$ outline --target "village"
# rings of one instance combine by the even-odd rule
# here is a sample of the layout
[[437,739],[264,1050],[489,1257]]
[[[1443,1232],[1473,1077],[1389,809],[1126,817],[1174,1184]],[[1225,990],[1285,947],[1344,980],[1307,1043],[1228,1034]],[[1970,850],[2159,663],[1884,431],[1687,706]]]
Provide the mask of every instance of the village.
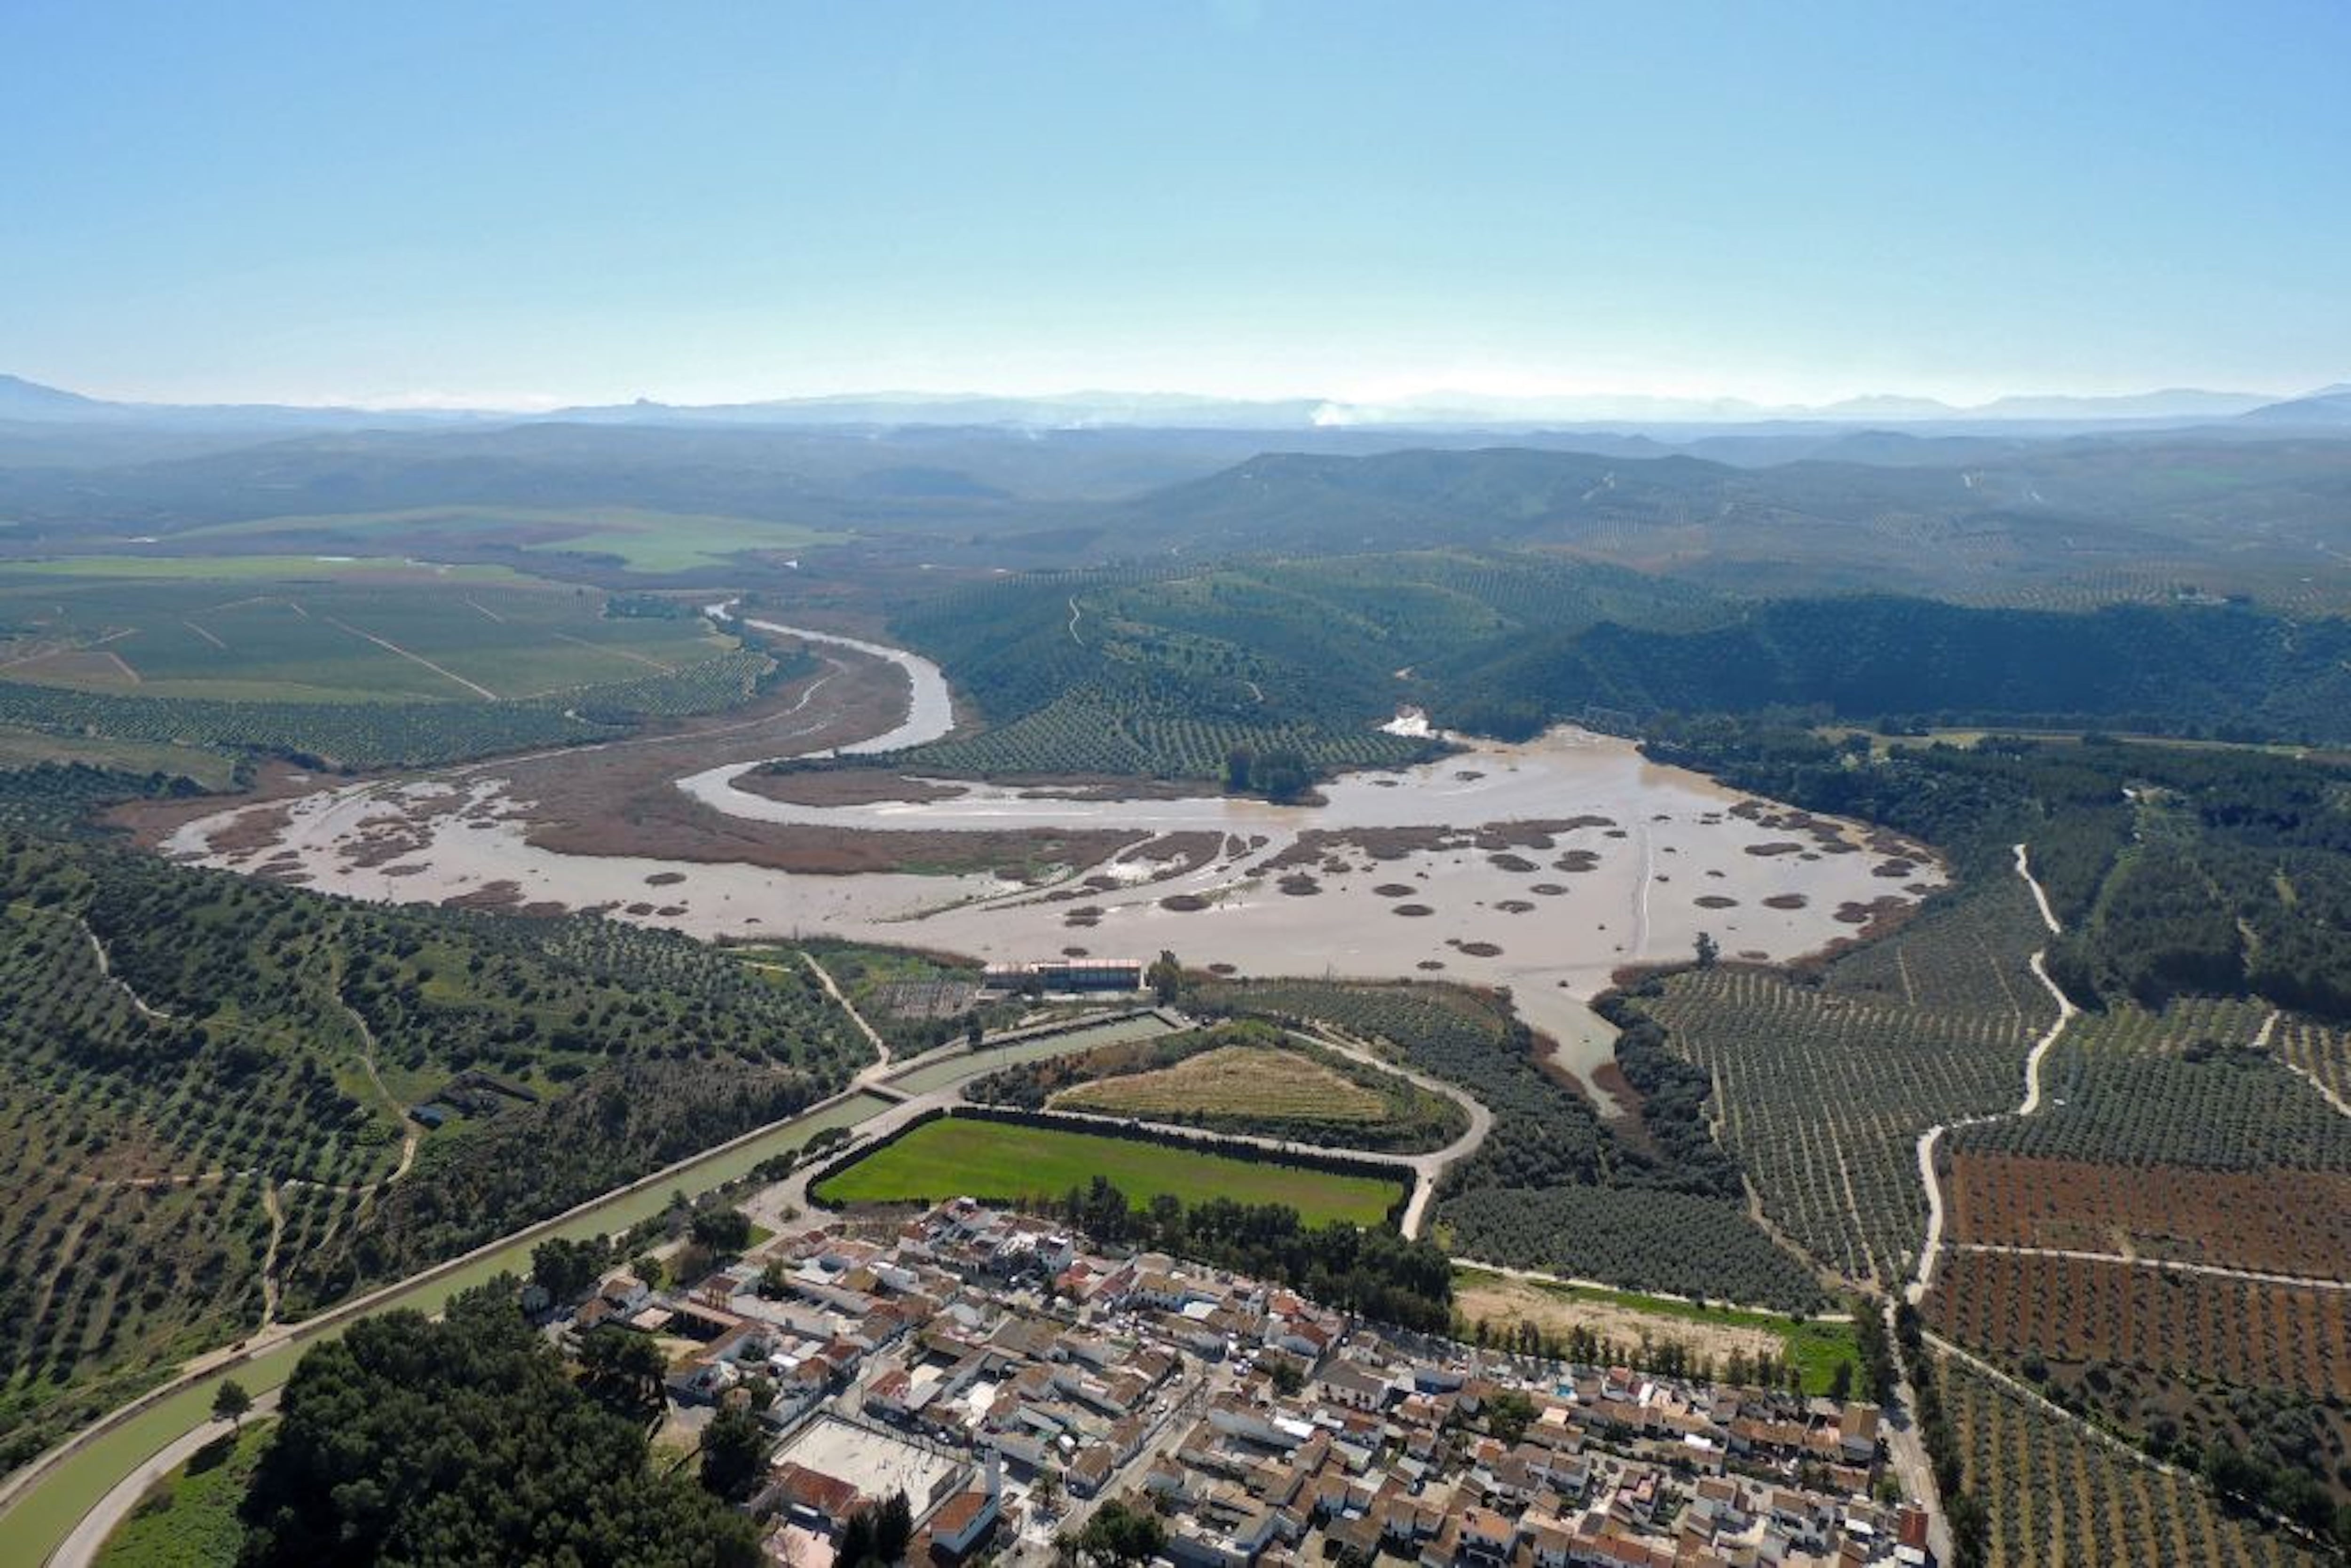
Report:
[[769,1237],[685,1292],[661,1293],[626,1270],[605,1275],[575,1308],[541,1301],[552,1333],[573,1342],[612,1324],[676,1348],[665,1385],[670,1428],[695,1432],[727,1404],[756,1410],[768,1450],[749,1500],[772,1563],[809,1568],[864,1561],[875,1518],[894,1511],[911,1563],[1111,1562],[1125,1568],[1161,1559],[1185,1568],[1332,1563],[1494,1568],[1795,1568],[1929,1563],[1927,1515],[1891,1477],[1876,1406],[1520,1356],[1353,1322],[1280,1287],[1152,1253],[1100,1256],[1055,1223],[958,1197],[897,1223],[807,1223]]

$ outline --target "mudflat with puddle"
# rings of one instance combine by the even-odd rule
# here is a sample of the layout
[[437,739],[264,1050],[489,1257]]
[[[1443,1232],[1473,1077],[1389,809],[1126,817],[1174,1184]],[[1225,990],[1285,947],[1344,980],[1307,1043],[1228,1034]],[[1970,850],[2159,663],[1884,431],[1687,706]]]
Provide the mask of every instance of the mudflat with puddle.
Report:
[[[1706,932],[1727,957],[1786,959],[1856,935],[1939,885],[1945,874],[1929,852],[1877,831],[1745,797],[1691,772],[1650,765],[1629,743],[1563,727],[1520,745],[1485,743],[1408,770],[1353,774],[1327,784],[1318,803],[1286,806],[1210,795],[1117,797],[926,779],[913,786],[759,792],[740,787],[758,762],[676,769],[676,789],[745,827],[835,835],[887,864],[889,844],[934,845],[946,836],[1018,833],[1087,846],[1071,862],[933,876],[898,869],[826,874],[741,862],[564,852],[536,842],[528,774],[491,765],[452,775],[348,785],[218,812],[181,824],[164,847],[182,857],[372,900],[593,910],[698,935],[783,937],[820,933],[1013,960],[1059,956],[1145,956],[1171,948],[1187,963],[1239,974],[1448,978],[1510,987],[1526,1020],[1558,1041],[1557,1062],[1585,1079],[1608,1055],[1608,1030],[1583,1005],[1622,965],[1685,957]],[[841,752],[892,750],[944,734],[953,721],[944,677],[926,660],[880,645],[770,626],[850,659],[895,664],[911,693],[904,723]]]

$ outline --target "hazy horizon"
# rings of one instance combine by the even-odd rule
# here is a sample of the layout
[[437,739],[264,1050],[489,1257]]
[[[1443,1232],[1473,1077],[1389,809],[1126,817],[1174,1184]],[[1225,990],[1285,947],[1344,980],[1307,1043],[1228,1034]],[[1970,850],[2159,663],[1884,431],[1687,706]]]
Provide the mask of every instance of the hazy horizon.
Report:
[[1144,14],[1040,4],[1008,12],[883,5],[835,14],[720,5],[678,17],[623,7],[417,5],[386,13],[28,8],[0,16],[0,51],[23,67],[0,109],[0,202],[17,222],[0,269],[0,370],[110,400],[517,410],[650,400],[684,405],[907,392],[1040,397],[1091,388],[1387,404],[1417,397],[1738,399],[1768,408],[1895,395],[1975,406],[2006,395],[2112,395],[2184,386],[2296,395],[2351,373],[2351,216],[2336,199],[2351,112],[2333,77],[2351,47],[2351,11],[2314,4],[1891,14],[1855,4],[1788,11],[1492,5],[1431,13],[1230,1]]

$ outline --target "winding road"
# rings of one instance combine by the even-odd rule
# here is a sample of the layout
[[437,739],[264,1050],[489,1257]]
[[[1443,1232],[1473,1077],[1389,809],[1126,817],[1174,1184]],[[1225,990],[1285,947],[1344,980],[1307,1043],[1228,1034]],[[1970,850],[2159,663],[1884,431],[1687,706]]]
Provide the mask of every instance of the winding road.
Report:
[[[2045,971],[2045,946],[2030,956],[2030,968],[2055,1002],[2059,1015],[2030,1050],[2024,1062],[2022,1096],[2017,1111],[1937,1124],[1920,1135],[1917,1148],[1918,1167],[1928,1204],[1928,1228],[1916,1274],[1905,1289],[1906,1300],[1916,1306],[1931,1286],[1943,1248],[1946,1205],[1937,1164],[1937,1150],[1945,1133],[1954,1128],[2031,1116],[2039,1111],[2043,1099],[2041,1071],[2045,1056],[2080,1010]],[[2013,845],[2016,872],[2031,891],[2043,920],[2052,936],[2063,933],[2043,890],[2031,873],[2026,844]]]

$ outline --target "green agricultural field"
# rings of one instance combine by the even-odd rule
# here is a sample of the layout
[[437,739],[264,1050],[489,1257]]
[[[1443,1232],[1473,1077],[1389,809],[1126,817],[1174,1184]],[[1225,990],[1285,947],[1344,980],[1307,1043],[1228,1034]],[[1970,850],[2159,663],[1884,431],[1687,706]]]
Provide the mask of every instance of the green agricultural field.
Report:
[[[350,766],[428,765],[515,750],[610,738],[645,720],[720,711],[738,706],[779,674],[776,661],[695,616],[613,612],[603,591],[537,580],[500,569],[438,568],[384,561],[269,560],[0,562],[0,727],[56,737],[54,745],[20,741],[7,754],[20,760],[81,760],[139,771],[156,766],[211,779],[221,770],[173,766],[169,752],[289,753]],[[147,756],[92,754],[89,742],[144,747]]]
[[606,616],[604,594],[483,569],[423,569],[381,561],[327,563],[271,558],[265,571],[254,561],[113,560],[0,564],[0,674],[10,680],[113,695],[268,702],[514,701],[669,674],[726,653],[737,644],[700,620]]
[[1367,1227],[1380,1225],[1400,1194],[1400,1182],[1257,1162],[1131,1139],[953,1117],[921,1125],[822,1183],[814,1195],[828,1204],[929,1202],[963,1195],[1000,1199],[1056,1197],[1101,1176],[1123,1191],[1138,1209],[1162,1193],[1193,1203],[1223,1197],[1247,1204],[1290,1205],[1309,1225],[1346,1221]]
[[218,1438],[151,1489],[130,1517],[107,1539],[96,1559],[99,1568],[214,1568],[235,1562],[245,1532],[237,1510],[276,1422],[260,1418],[246,1423],[240,1432]]
[[787,550],[841,541],[847,535],[787,524],[737,517],[670,513],[626,507],[536,508],[468,506],[424,507],[385,512],[267,517],[214,526],[179,536],[193,539],[252,541],[285,538],[308,543],[342,539],[353,549],[373,552],[392,547],[427,554],[490,546],[534,553],[616,556],[630,571],[666,574],[721,564],[737,552]]

